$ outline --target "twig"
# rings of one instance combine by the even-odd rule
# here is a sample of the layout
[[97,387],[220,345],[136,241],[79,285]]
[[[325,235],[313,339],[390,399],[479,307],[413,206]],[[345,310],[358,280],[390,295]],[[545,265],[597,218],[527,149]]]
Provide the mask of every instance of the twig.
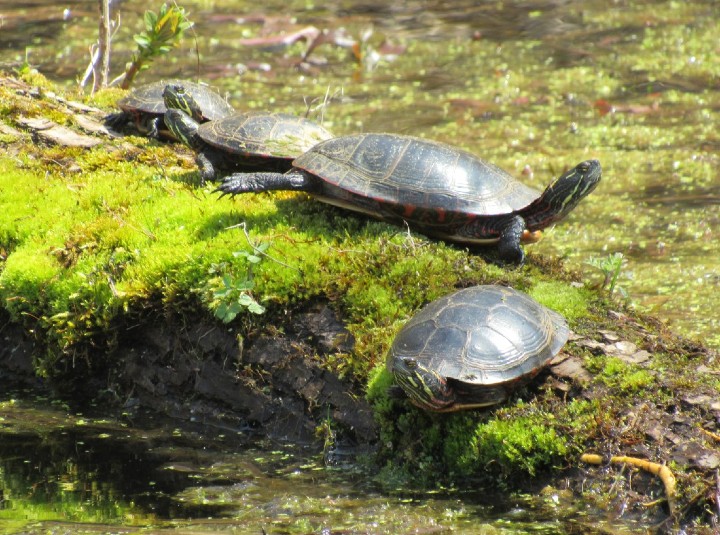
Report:
[[93,78],[93,88],[95,85],[96,75],[96,67],[99,56],[99,48],[96,42],[89,46],[90,60],[88,65],[83,75],[80,80],[79,85],[80,88],[83,89],[91,77]]
[[720,434],[714,433],[712,432],[701,428],[701,431],[709,437],[716,441],[720,442]]
[[83,89],[91,77],[93,80],[93,92],[102,87],[107,87],[110,67],[110,48],[113,37],[120,27],[120,15],[118,13],[116,22],[112,22],[110,18],[112,0],[99,0],[100,10],[98,41],[89,47],[90,57],[90,61],[79,83],[79,88]]
[[306,108],[305,117],[309,117],[311,113],[319,112],[319,116],[317,120],[321,125],[324,121],[324,114],[325,110],[329,105],[332,102],[339,96],[343,95],[344,91],[342,87],[337,90],[330,96],[330,86],[327,86],[325,94],[321,102],[313,108],[313,104],[320,99],[316,97],[308,102],[307,97],[303,97]]
[[101,13],[99,29],[99,40],[98,38],[100,61],[100,81],[96,77],[93,91],[97,91],[100,87],[107,87],[110,67],[111,28],[111,6],[112,0],[100,0],[101,8]]

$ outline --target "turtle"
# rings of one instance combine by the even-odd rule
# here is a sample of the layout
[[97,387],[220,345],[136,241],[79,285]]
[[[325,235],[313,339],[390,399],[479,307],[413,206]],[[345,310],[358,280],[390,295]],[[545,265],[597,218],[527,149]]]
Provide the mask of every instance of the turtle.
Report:
[[387,366],[398,386],[414,405],[430,411],[447,412],[490,406],[504,402],[514,389],[527,383],[557,355],[568,339],[570,332],[567,322],[562,315],[540,304],[523,292],[500,285],[482,285],[462,289],[431,302],[414,315],[397,334],[387,355]]
[[254,111],[233,114],[220,119],[201,124],[191,116],[199,107],[190,94],[179,86],[168,85],[165,89],[164,96],[167,109],[164,121],[175,137],[197,151],[197,159],[202,182],[216,180],[221,171],[255,171],[259,170],[285,172],[291,169],[293,160],[320,142],[331,138],[333,134],[312,120],[285,113]]
[[541,230],[566,216],[583,198],[595,189],[601,178],[601,164],[596,160],[583,161],[560,176],[542,193],[520,182],[501,169],[468,152],[443,143],[404,135],[385,133],[362,133],[333,138],[318,144],[292,162],[294,167],[286,174],[270,173],[237,174],[226,177],[216,190],[223,194],[235,195],[241,193],[280,190],[305,191],[322,201],[368,215],[394,224],[405,225],[429,236],[466,245],[496,243],[501,261],[522,265],[526,258],[520,242],[538,241]]
[[122,112],[107,116],[105,120],[106,124],[116,130],[122,128],[125,124],[132,122],[140,133],[149,137],[173,139],[172,133],[167,130],[163,123],[163,117],[166,110],[163,93],[167,85],[182,86],[184,91],[192,95],[197,103],[198,115],[194,116],[197,122],[205,122],[232,114],[235,110],[225,99],[207,86],[183,80],[168,80],[155,82],[138,87],[116,103]]

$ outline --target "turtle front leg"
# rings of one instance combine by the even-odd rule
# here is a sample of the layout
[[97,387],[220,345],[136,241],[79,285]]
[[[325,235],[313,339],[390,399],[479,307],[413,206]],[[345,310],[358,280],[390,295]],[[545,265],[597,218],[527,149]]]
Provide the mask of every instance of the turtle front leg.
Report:
[[516,264],[521,267],[525,261],[525,254],[521,246],[521,239],[526,228],[526,224],[523,218],[518,215],[514,215],[505,225],[501,231],[498,246],[498,252],[501,259],[506,262]]
[[146,136],[152,139],[160,139],[160,117],[154,117],[147,120],[146,127],[148,131]]
[[317,181],[307,174],[298,172],[281,173],[263,172],[257,173],[235,173],[227,176],[215,191],[219,191],[223,195],[233,195],[251,192],[259,192],[281,190],[300,191],[313,192],[317,187]]
[[204,153],[201,152],[197,154],[196,159],[200,176],[200,181],[202,186],[209,181],[213,181],[217,179],[217,175],[216,166],[212,159]]

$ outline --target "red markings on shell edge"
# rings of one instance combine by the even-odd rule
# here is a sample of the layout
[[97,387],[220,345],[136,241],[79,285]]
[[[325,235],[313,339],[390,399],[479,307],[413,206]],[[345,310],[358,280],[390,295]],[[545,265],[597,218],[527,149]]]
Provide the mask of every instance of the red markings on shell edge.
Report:
[[444,223],[446,218],[446,210],[441,208],[437,208],[435,209],[437,216],[437,220],[436,218],[437,223]]

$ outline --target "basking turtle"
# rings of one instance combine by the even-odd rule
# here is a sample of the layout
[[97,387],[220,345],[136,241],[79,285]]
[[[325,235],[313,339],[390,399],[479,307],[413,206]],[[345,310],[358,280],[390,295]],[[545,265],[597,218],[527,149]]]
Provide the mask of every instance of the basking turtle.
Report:
[[292,168],[293,160],[320,142],[331,138],[332,134],[314,121],[285,113],[253,112],[237,113],[220,119],[200,124],[191,115],[201,107],[187,91],[182,92],[182,87],[177,85],[167,85],[164,94],[167,109],[164,122],[177,138],[198,152],[197,160],[202,181],[216,180],[220,171],[257,170],[284,172]]
[[412,317],[395,338],[387,358],[387,365],[399,386],[413,404],[427,410],[446,412],[487,406],[503,402],[512,390],[532,379],[561,349],[567,340],[570,332],[565,319],[559,314],[541,305],[525,294],[511,288],[493,285],[466,288],[441,298],[429,304]]
[[159,137],[175,139],[167,130],[163,122],[163,116],[167,109],[164,100],[163,93],[167,85],[182,86],[187,94],[191,94],[197,104],[197,114],[194,119],[199,123],[221,118],[234,113],[234,109],[217,93],[207,86],[187,81],[177,80],[155,82],[141,86],[133,90],[126,96],[119,100],[117,104],[122,111],[108,116],[105,121],[107,125],[118,130],[131,121],[140,133],[152,137]]
[[565,217],[577,204],[596,187],[601,178],[601,165],[596,159],[582,162],[562,175],[542,193],[521,183],[501,169],[467,152],[445,144],[402,135],[371,133],[338,137],[318,144],[293,162],[293,169],[286,174],[268,173],[237,174],[228,176],[218,189],[223,195],[276,190],[305,191],[325,202],[369,215],[398,225],[405,222],[421,233],[464,244],[498,243],[500,257],[509,262],[523,263],[525,256],[519,243],[538,240],[540,230]]

